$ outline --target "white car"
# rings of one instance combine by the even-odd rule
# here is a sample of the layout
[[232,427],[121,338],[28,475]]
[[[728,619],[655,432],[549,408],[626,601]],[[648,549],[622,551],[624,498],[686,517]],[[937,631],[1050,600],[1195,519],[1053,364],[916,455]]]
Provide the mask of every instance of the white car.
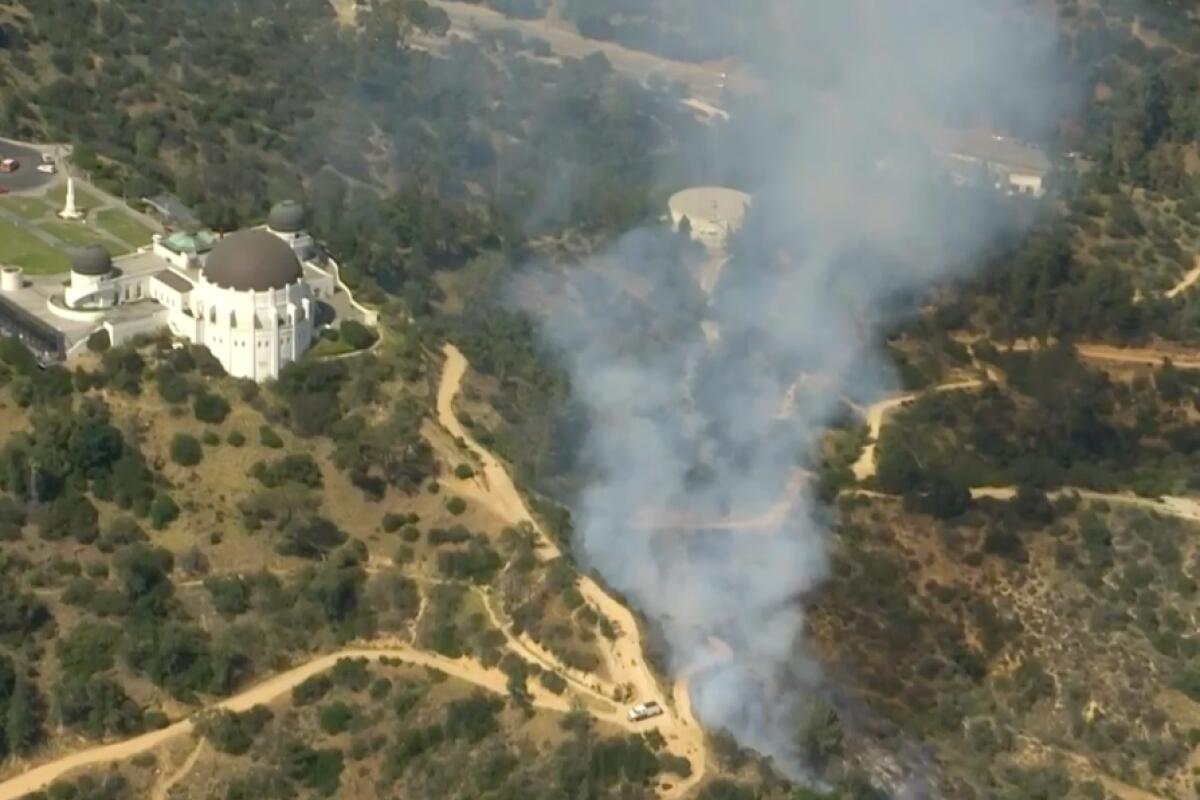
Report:
[[55,174],[57,171],[57,167],[52,163],[42,163],[37,166],[36,169],[41,172],[48,174]]
[[664,709],[656,702],[652,701],[647,703],[641,703],[634,706],[628,711],[628,718],[630,722],[639,722],[664,714]]

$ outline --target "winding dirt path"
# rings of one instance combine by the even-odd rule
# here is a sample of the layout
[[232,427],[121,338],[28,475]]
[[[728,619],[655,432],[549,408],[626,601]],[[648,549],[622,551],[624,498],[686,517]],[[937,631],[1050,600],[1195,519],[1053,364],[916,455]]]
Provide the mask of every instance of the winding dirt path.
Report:
[[185,778],[192,770],[204,751],[207,740],[201,738],[195,747],[178,769],[158,781],[152,791],[152,800],[167,800],[171,789]]
[[[865,415],[870,437],[869,442],[852,468],[855,478],[861,482],[875,476],[878,464],[877,447],[886,416],[896,409],[919,398],[922,393],[908,393],[881,400],[867,408]],[[935,387],[929,391],[937,393],[943,392],[978,389],[985,383],[978,378],[947,383]]]
[[[1156,512],[1162,515],[1200,523],[1200,498],[1176,496],[1146,497],[1129,492],[1107,493],[1073,487],[1064,487],[1047,493],[1048,498],[1055,499],[1074,496],[1084,500],[1130,506]],[[1004,501],[1012,501],[1017,496],[1017,487],[975,487],[970,490],[973,499],[990,499]]]
[[[540,544],[538,555],[544,560],[560,557],[561,550],[531,513],[504,465],[466,430],[457,417],[453,406],[468,366],[467,360],[457,348],[448,343],[443,347],[445,362],[437,394],[436,410],[439,423],[469,451],[478,464],[478,475],[472,479],[474,497],[512,524],[528,523],[537,534]],[[632,612],[610,595],[589,576],[581,575],[578,588],[586,600],[613,623],[617,632],[614,640],[601,639],[607,645],[605,654],[613,682],[631,687],[638,702],[659,698],[663,694],[657,679],[644,657],[639,626]],[[647,727],[657,727],[668,742],[692,763],[693,773],[689,778],[673,786],[663,797],[677,797],[687,792],[703,778],[707,759],[704,731],[692,714],[690,704],[682,708],[676,703],[664,702],[668,712]],[[570,671],[550,657],[558,671],[570,676]],[[681,689],[676,683],[676,691],[686,691],[686,685]]]
[[1160,348],[1128,348],[1097,344],[1077,344],[1076,349],[1081,358],[1096,361],[1151,366],[1161,366],[1169,359],[1177,369],[1192,370],[1200,369],[1200,355],[1184,351],[1178,351]]
[[[386,648],[356,647],[321,656],[262,682],[244,692],[209,707],[242,713],[257,705],[270,703],[309,678],[331,669],[341,658],[363,658],[373,661],[388,658],[435,669],[497,694],[508,695],[507,676],[496,668],[489,669],[470,659],[452,659],[400,645],[392,645]],[[127,760],[194,732],[194,716],[164,728],[120,742],[92,747],[39,766],[0,784],[0,800],[15,800],[40,789],[78,769]],[[571,710],[571,700],[530,684],[533,706],[563,713]],[[620,711],[609,713],[591,710],[592,716],[628,729],[634,729]]]
[[1166,298],[1171,299],[1175,297],[1188,289],[1200,280],[1200,256],[1196,256],[1194,267],[1183,276],[1181,280],[1165,293]]
[[678,515],[645,515],[635,518],[633,524],[639,528],[667,532],[715,532],[720,531],[739,532],[770,532],[776,530],[785,522],[807,482],[815,476],[810,471],[798,469],[792,475],[781,498],[763,513],[752,517],[711,519]]

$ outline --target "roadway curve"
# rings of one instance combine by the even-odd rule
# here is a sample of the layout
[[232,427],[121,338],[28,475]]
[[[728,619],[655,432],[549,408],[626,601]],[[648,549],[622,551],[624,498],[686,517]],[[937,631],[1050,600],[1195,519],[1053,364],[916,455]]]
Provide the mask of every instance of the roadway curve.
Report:
[[[419,666],[430,667],[498,694],[508,695],[506,675],[496,669],[489,669],[470,659],[455,660],[396,644],[383,650],[365,646],[347,649],[315,658],[297,667],[268,679],[246,691],[211,706],[210,710],[246,711],[255,706],[270,703],[311,677],[329,670],[342,658],[395,659]],[[40,789],[76,770],[127,760],[194,732],[194,716],[157,730],[116,743],[92,747],[39,766],[0,784],[0,800],[15,800]],[[531,685],[534,706],[564,713],[572,709],[569,700]],[[593,716],[626,728],[631,727],[623,715],[592,712]]]
[[1196,256],[1193,268],[1186,273],[1173,287],[1165,292],[1165,298],[1171,299],[1184,292],[1200,280],[1200,256]]
[[[504,465],[463,427],[454,410],[454,401],[460,391],[462,380],[469,365],[462,352],[448,342],[443,348],[445,362],[437,394],[436,406],[438,421],[471,455],[477,463],[477,475],[465,481],[447,481],[451,486],[468,490],[472,496],[510,524],[528,524],[538,536],[538,557],[545,562],[561,556],[561,550],[531,513]],[[580,575],[579,591],[595,609],[614,624],[616,635],[614,640],[597,639],[605,647],[605,657],[613,684],[629,685],[638,701],[660,697],[661,691],[656,677],[645,660],[638,623],[631,611],[612,597],[589,576]],[[683,795],[701,780],[706,769],[707,751],[704,732],[688,706],[667,702],[667,713],[658,719],[655,726],[676,749],[691,762],[693,773],[689,778],[674,785],[664,798]],[[540,647],[523,642],[525,651],[542,663],[549,658],[559,671],[571,676],[571,672]],[[675,686],[674,696],[687,691],[685,679]]]
[[[266,680],[240,694],[210,706],[208,710],[245,711],[255,706],[272,702],[306,680],[330,669],[342,658],[391,659],[435,669],[500,695],[508,695],[508,676],[496,669],[486,668],[472,659],[452,659],[391,642],[363,645],[318,657]],[[447,359],[437,399],[438,417],[443,426],[467,448],[481,465],[480,490],[477,494],[496,514],[513,523],[530,523],[543,542],[539,556],[547,560],[561,553],[530,513],[504,466],[463,429],[452,409],[468,363],[457,349],[447,344],[445,351]],[[0,800],[14,800],[39,790],[74,771],[127,760],[194,733],[193,716],[166,727],[119,742],[92,747],[38,766],[0,784]],[[686,794],[702,780],[706,769],[707,755],[704,731],[691,713],[686,676],[675,684],[670,711],[649,724],[630,723],[619,706],[611,713],[589,708],[591,716],[635,732],[657,728],[679,754],[689,758],[693,775],[674,784],[660,796],[671,799]],[[583,575],[579,583],[582,594],[617,627],[618,633],[606,654],[613,680],[630,685],[641,699],[650,699],[660,694],[656,678],[643,657],[639,629],[631,612],[601,589],[593,580]],[[510,640],[509,644],[548,667],[569,675],[572,689],[600,697],[542,648]],[[530,684],[533,706],[563,713],[571,710],[571,699]],[[167,790],[186,775],[201,754],[197,748],[178,770],[159,783]]]
[[[922,393],[906,393],[881,400],[867,408],[865,415],[869,431],[869,442],[852,468],[855,477],[859,482],[874,477],[877,471],[877,447],[886,416],[896,409],[920,397]],[[937,393],[981,388],[984,384],[980,378],[952,382],[934,387],[931,391]]]
[[[596,53],[603,53],[614,69],[644,84],[654,74],[685,84],[696,97],[706,104],[719,99],[725,79],[720,68],[709,65],[675,60],[648,52],[629,48],[617,44],[584,37],[570,27],[543,19],[527,20],[509,17],[485,6],[449,0],[430,0],[431,4],[445,11],[450,18],[452,30],[468,36],[477,31],[510,30],[545,41],[557,56],[580,59]],[[738,80],[734,75],[729,80]]]
[[[1107,493],[1073,487],[1066,487],[1046,493],[1052,499],[1075,497],[1088,501],[1130,506],[1156,512],[1163,515],[1194,522],[1200,523],[1200,499],[1180,496],[1145,497],[1129,492]],[[970,490],[973,499],[989,499],[1008,501],[1015,499],[1017,492],[1017,487],[975,487]]]

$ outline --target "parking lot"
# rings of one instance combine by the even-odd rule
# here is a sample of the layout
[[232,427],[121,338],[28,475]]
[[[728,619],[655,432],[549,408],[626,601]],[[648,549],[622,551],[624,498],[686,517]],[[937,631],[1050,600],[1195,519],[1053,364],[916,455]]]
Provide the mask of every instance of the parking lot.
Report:
[[40,189],[53,181],[55,176],[38,171],[36,167],[42,163],[41,154],[38,150],[13,144],[0,139],[0,159],[13,158],[20,162],[19,169],[11,173],[0,173],[0,185],[12,193]]

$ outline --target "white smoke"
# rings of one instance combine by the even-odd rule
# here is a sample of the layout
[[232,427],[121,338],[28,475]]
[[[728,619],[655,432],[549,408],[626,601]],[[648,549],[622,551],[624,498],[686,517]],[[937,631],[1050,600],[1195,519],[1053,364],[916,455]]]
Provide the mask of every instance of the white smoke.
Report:
[[[1055,50],[1054,23],[1022,0],[799,1],[774,5],[773,41],[763,40],[754,61],[765,91],[731,106],[734,117],[705,155],[711,175],[737,175],[754,202],[744,226],[731,243],[732,258],[709,304],[681,275],[678,256],[660,230],[634,230],[603,255],[570,270],[530,270],[513,295],[560,298],[551,308],[532,308],[548,345],[568,364],[575,396],[589,408],[592,423],[584,450],[593,478],[572,504],[581,558],[663,628],[677,672],[709,660],[712,637],[727,643],[734,657],[693,682],[694,702],[707,725],[731,729],[742,743],[768,754],[793,775],[804,775],[793,741],[798,713],[820,670],[804,654],[802,597],[827,575],[827,530],[807,484],[772,528],[719,531],[655,525],[663,519],[742,519],[760,516],[787,496],[824,426],[843,407],[844,397],[880,395],[892,382],[876,343],[879,326],[913,308],[923,289],[969,269],[1011,221],[1014,202],[985,187],[954,188],[925,142],[939,127],[976,125],[1044,132],[1058,93],[1058,76],[1045,71]],[[638,299],[623,297],[617,275],[624,272]],[[773,4],[748,2],[746,14],[764,14]],[[703,334],[704,323],[721,331],[714,345]]]

